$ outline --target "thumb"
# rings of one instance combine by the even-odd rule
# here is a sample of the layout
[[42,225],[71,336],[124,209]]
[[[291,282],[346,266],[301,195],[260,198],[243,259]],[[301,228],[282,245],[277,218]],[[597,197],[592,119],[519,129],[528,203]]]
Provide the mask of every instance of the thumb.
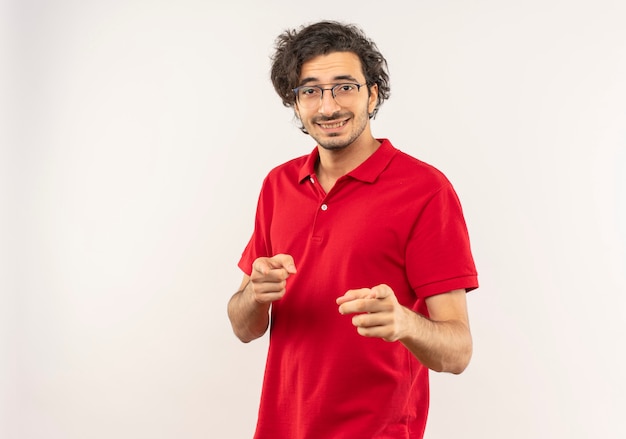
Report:
[[371,290],[373,294],[373,298],[380,299],[381,299],[385,298],[389,296],[393,296],[394,294],[393,290],[387,285],[385,284],[381,284],[372,288]]

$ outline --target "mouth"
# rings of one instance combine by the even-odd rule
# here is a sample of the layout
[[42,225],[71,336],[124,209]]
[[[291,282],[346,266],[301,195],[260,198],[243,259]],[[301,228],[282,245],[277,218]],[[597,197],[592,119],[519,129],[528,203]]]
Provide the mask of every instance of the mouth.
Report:
[[326,123],[318,122],[318,124],[322,129],[329,130],[337,129],[342,127],[346,125],[348,121],[349,120],[342,120],[344,121],[328,122]]

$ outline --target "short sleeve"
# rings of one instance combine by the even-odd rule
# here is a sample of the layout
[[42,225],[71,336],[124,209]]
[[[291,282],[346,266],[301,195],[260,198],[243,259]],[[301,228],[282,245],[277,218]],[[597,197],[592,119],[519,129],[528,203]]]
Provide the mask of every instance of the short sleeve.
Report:
[[457,195],[450,183],[446,184],[434,193],[424,206],[415,222],[406,250],[407,274],[411,286],[419,298],[423,298],[457,289],[465,289],[469,291],[478,287],[477,274],[471,250],[469,237],[461,205]]
[[257,258],[270,256],[271,252],[271,244],[269,236],[269,226],[271,222],[271,192],[268,190],[267,179],[266,179],[261,190],[258,200],[256,209],[254,230],[250,239],[243,252],[239,261],[238,266],[245,274],[251,275],[252,264]]

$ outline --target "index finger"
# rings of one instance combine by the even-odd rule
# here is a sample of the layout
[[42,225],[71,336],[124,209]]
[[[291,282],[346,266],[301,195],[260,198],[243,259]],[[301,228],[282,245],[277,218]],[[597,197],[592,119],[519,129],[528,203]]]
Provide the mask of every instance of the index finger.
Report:
[[359,299],[367,299],[376,298],[375,293],[373,293],[372,289],[366,288],[360,288],[362,289],[348,290],[343,296],[336,298],[336,304],[341,305],[344,303]]
[[296,268],[293,259],[290,255],[279,254],[272,257],[263,257],[255,260],[252,265],[253,270],[264,275],[269,274],[272,270],[284,268],[288,275],[296,273]]
[[278,254],[268,259],[273,268],[284,268],[290,274],[295,274],[297,270],[296,269],[293,257],[287,254]]

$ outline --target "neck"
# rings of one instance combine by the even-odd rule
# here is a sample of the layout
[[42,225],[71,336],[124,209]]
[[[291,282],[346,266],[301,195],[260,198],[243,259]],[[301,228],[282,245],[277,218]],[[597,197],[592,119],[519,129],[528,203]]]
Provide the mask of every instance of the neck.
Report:
[[339,178],[349,173],[370,157],[380,146],[380,142],[371,137],[363,141],[354,143],[344,148],[336,150],[328,150],[322,147],[318,146],[319,154],[319,161],[316,168],[316,173],[322,187],[328,192]]

